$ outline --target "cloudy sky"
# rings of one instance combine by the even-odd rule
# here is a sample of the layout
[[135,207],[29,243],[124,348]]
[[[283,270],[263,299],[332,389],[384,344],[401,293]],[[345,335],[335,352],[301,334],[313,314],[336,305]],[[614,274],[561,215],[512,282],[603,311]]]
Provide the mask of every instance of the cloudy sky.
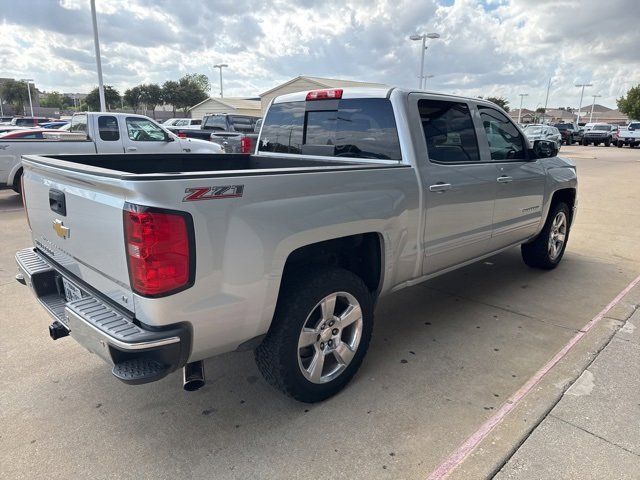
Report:
[[[552,78],[549,106],[578,106],[579,92],[574,83],[594,83],[585,93],[585,103],[591,103],[593,94],[603,95],[596,102],[615,108],[615,99],[640,80],[640,29],[638,25],[638,0],[321,0],[183,0],[97,0],[98,20],[105,82],[121,90],[143,82],[161,82],[193,72],[204,73],[211,79],[213,96],[219,91],[217,76],[211,65],[226,62],[230,67],[224,71],[225,96],[254,96],[299,74],[370,81],[410,87],[418,84],[419,43],[408,40],[409,34],[438,31],[442,37],[431,44],[425,58],[429,89],[449,93],[506,96],[515,108],[519,103],[518,93],[528,93],[524,106],[532,109],[544,104],[547,81]],[[97,85],[89,0],[0,0],[0,77],[34,78],[39,89],[69,92],[86,92]]]

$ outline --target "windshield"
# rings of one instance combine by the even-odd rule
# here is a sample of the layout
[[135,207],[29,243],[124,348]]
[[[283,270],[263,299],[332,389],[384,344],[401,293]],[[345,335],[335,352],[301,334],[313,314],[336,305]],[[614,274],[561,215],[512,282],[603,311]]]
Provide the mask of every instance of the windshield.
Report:
[[597,124],[592,127],[592,130],[601,130],[608,131],[610,130],[610,126],[606,124]]
[[525,129],[525,133],[528,135],[538,135],[542,134],[542,127],[528,127],[526,128]]

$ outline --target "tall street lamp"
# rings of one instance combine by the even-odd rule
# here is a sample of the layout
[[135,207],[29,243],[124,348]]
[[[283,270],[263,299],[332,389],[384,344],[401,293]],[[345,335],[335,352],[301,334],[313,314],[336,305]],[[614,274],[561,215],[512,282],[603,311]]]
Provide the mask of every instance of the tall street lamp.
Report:
[[21,81],[26,82],[27,86],[29,102],[31,115],[33,118],[34,114],[32,100],[31,94],[30,91],[30,83],[33,82],[33,79],[21,79]]
[[421,52],[420,77],[419,75],[419,88],[423,90],[424,80],[424,67],[425,53],[428,47],[426,44],[426,39],[437,39],[441,36],[437,33],[428,33],[419,35],[415,34],[410,36],[409,39],[413,41],[422,41]]
[[428,74],[423,76],[423,88],[426,88],[426,84],[428,79],[430,79],[434,77],[434,75]]
[[591,87],[592,85],[593,84],[588,84],[584,83],[586,84],[578,84],[574,85],[577,87],[581,87],[581,93],[579,106],[576,123],[579,127],[580,113],[581,115],[581,109],[585,87]]
[[91,8],[92,19],[94,39],[94,45],[95,49],[96,59],[98,78],[98,83],[100,103],[100,112],[106,112],[106,106],[104,90],[101,61],[98,33],[97,20],[96,13],[95,0],[91,0],[90,4]]
[[525,93],[521,93],[520,95],[519,93],[520,99],[520,107],[518,113],[518,124],[520,124],[521,119],[521,115],[523,103],[523,98],[529,94]]
[[220,87],[220,97],[223,98],[223,84],[222,73],[222,69],[228,67],[228,64],[217,64],[213,66],[213,68],[217,68],[219,69]]
[[603,95],[592,95],[593,99],[591,110],[590,112],[589,123],[591,123],[593,115],[595,103],[595,99],[602,96]]

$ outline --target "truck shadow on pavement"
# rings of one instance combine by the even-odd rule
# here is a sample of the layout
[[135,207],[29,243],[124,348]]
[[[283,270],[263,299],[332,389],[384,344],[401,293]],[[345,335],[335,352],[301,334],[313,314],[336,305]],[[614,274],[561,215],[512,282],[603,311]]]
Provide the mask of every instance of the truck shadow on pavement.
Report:
[[[98,409],[102,422],[112,423],[123,443],[140,445],[153,435],[154,456],[166,458],[167,452],[192,474],[205,473],[224,455],[230,454],[235,474],[250,476],[256,461],[285,461],[288,453],[282,449],[283,441],[295,451],[306,452],[294,462],[302,464],[315,456],[316,443],[309,431],[331,417],[331,424],[349,426],[331,433],[331,454],[357,447],[361,456],[376,462],[382,448],[406,449],[407,453],[416,446],[406,438],[409,433],[420,440],[420,449],[433,449],[436,456],[446,454],[446,438],[451,431],[480,423],[563,345],[611,295],[597,286],[605,277],[622,277],[615,265],[568,252],[562,264],[552,272],[533,271],[522,263],[517,249],[383,298],[377,308],[373,341],[360,371],[345,391],[323,403],[308,405],[291,400],[266,384],[255,367],[252,352],[228,354],[206,361],[207,385],[198,392],[182,392],[179,371],[154,384],[130,388],[107,375],[100,360],[91,360],[80,373],[62,380],[70,390],[83,380],[91,386],[83,393],[86,407]],[[189,451],[186,459],[177,460],[179,450]],[[382,431],[385,440],[375,440]]]

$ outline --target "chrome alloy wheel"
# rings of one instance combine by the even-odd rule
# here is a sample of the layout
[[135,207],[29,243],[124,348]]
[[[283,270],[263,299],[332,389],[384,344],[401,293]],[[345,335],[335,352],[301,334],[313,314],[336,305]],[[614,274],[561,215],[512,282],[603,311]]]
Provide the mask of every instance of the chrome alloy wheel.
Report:
[[548,253],[551,261],[553,261],[557,259],[561,252],[566,240],[567,226],[567,218],[564,212],[560,211],[557,214],[552,223],[549,236],[548,247]]
[[301,371],[307,380],[313,383],[320,384],[332,381],[340,375],[352,361],[358,348],[363,333],[363,317],[360,305],[354,296],[346,292],[337,292],[329,295],[316,304],[306,319],[298,339],[298,363]]

